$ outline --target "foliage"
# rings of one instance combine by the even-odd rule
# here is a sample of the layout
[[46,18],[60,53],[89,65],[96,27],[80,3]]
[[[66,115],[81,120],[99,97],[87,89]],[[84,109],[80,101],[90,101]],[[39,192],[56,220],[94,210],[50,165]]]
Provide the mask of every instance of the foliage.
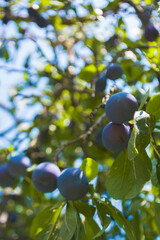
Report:
[[[10,158],[12,154],[23,151],[32,161],[32,165],[24,176],[16,180],[12,187],[0,188],[0,239],[7,240],[15,239],[32,240],[88,240],[95,239],[99,240],[112,239],[127,239],[131,240],[156,239],[160,232],[160,191],[160,79],[160,38],[156,35],[156,41],[147,41],[144,36],[144,30],[150,24],[157,28],[159,6],[157,1],[149,0],[137,1],[119,0],[98,2],[92,1],[61,0],[57,1],[46,0],[34,1],[3,0],[0,4],[0,20],[1,30],[0,45],[0,68],[7,73],[7,77],[4,81],[19,79],[18,83],[14,85],[9,97],[10,105],[0,104],[0,108],[10,114],[14,125],[0,133],[1,139],[6,139],[8,134],[12,133],[7,147],[0,150],[0,165],[6,164]],[[137,99],[139,108],[130,122],[125,123],[131,130],[128,148],[117,155],[105,149],[97,135],[109,121],[105,113],[105,104],[111,95],[118,92],[129,92]],[[85,172],[89,182],[89,191],[83,199],[76,201],[66,201],[57,190],[49,194],[44,194],[36,190],[32,182],[32,173],[37,165],[43,162],[54,162],[62,171],[67,167],[79,167]],[[96,90],[97,81],[107,75],[108,66],[114,63],[120,67],[122,75],[120,79],[110,77]],[[129,33],[132,26],[132,20],[128,20],[131,16],[138,21],[138,35],[133,37]],[[13,213],[16,217],[10,220]]]

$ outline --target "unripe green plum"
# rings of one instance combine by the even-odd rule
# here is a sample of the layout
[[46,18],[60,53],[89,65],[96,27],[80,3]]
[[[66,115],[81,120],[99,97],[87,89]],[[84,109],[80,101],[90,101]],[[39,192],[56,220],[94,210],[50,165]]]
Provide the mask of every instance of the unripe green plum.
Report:
[[85,174],[82,170],[77,168],[70,167],[66,169],[65,169],[58,178],[57,183],[58,188],[63,197],[67,199],[68,200],[79,200],[85,196],[88,191],[89,187],[88,179],[87,178]]
[[16,177],[24,176],[26,172],[26,169],[31,166],[31,161],[28,157],[23,154],[19,154],[15,156],[12,156],[8,162],[8,170],[11,176]]
[[110,122],[104,128],[102,134],[102,140],[105,148],[110,151],[116,153],[116,154],[121,152],[122,151],[127,148],[128,143],[130,136],[130,131],[128,127],[123,124],[117,124]]
[[0,186],[3,187],[9,187],[13,186],[14,182],[15,182],[15,178],[10,175],[9,173],[7,164],[4,164],[0,166]]
[[44,163],[40,163],[34,170],[32,176],[32,180],[33,184],[38,191],[44,193],[50,192],[54,191],[57,187],[57,179],[60,174],[60,170],[57,165],[54,164],[50,162],[42,162]]
[[144,32],[144,36],[147,41],[154,41],[158,38],[159,34],[158,30],[157,30],[153,24],[150,24],[146,26]]
[[124,92],[118,92],[120,93],[113,94],[106,103],[105,107],[105,111],[108,118],[108,119],[114,123],[124,123],[129,121],[134,118],[133,117],[136,110],[137,112],[138,108],[138,103],[135,97],[132,95],[128,93]]
[[112,80],[117,80],[115,79],[121,78],[123,72],[122,68],[119,64],[113,63],[109,65],[107,69],[106,77]]

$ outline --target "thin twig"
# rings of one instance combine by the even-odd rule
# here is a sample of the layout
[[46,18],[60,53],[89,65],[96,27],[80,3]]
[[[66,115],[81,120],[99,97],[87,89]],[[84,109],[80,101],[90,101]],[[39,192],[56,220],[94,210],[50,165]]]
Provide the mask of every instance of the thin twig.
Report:
[[13,125],[2,132],[0,132],[0,137],[1,137],[8,133],[16,128],[17,128],[17,123],[13,124]]
[[119,91],[117,87],[114,85],[110,90],[110,92],[109,93],[105,95],[103,103],[99,104],[99,106],[95,108],[93,112],[91,112],[90,117],[90,122],[92,123],[94,119],[94,117],[96,114],[98,110],[98,109],[103,108],[104,108],[107,101],[113,93],[115,93]]
[[102,103],[98,105],[100,106],[96,107],[96,108],[92,113],[91,111],[90,118],[90,119],[91,124],[94,120],[94,117],[96,114],[98,110],[98,109],[106,107],[105,106],[105,102]]
[[[64,149],[68,146],[78,142],[82,140],[82,141],[86,140],[87,137],[91,135],[94,130],[99,125],[106,116],[106,115],[104,112],[93,125],[89,128],[87,132],[81,135],[77,138],[66,143],[65,143],[58,149],[53,158],[53,162],[57,162],[58,161],[58,157],[61,152],[63,152]],[[91,113],[90,118],[90,119],[94,117],[96,113],[99,108],[104,107],[105,104],[111,95],[112,94],[118,91],[117,87],[115,86],[113,86],[108,94],[105,95],[105,98],[103,103],[102,103]]]
[[53,162],[56,162],[58,159],[59,154],[68,146],[78,142],[82,140],[82,141],[86,139],[90,134],[91,136],[91,134],[96,127],[100,124],[104,117],[105,119],[106,115],[104,112],[98,119],[89,129],[86,133],[81,135],[77,138],[68,142],[64,144],[58,149],[53,158]]
[[19,72],[27,72],[29,74],[33,74],[31,75],[35,74],[33,75],[37,74],[35,72],[31,72],[31,71],[25,68],[21,68],[20,70],[20,68],[16,68],[13,66],[4,65],[0,65],[0,68],[2,68],[8,71],[14,72],[12,71]]

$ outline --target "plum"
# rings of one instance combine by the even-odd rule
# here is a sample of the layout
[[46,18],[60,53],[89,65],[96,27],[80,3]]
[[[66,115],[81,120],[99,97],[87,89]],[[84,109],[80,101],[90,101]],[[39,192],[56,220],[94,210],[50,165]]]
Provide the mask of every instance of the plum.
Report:
[[70,168],[65,169],[58,178],[57,183],[58,188],[63,197],[67,199],[68,200],[79,200],[85,196],[89,189],[89,185],[88,180],[84,172],[80,169],[72,167],[68,167]]
[[109,120],[115,123],[119,123],[119,124],[127,122],[133,119],[134,114],[138,109],[138,103],[135,97],[132,95],[128,93],[124,92],[118,92],[120,93],[113,94],[106,103],[105,107],[105,111],[107,116]]
[[127,148],[128,143],[130,136],[130,131],[128,127],[123,124],[117,124],[110,122],[104,128],[102,132],[102,139],[104,147],[108,150],[115,153],[119,153],[125,149],[126,148]]
[[102,136],[102,130],[100,130],[96,132],[95,141],[96,145],[100,147],[103,147]]
[[57,165],[54,164],[50,162],[42,162],[44,163],[40,163],[34,170],[32,176],[32,181],[35,188],[40,192],[45,193],[54,191],[57,187],[57,179],[60,174],[60,170]]
[[22,153],[11,157],[9,161],[8,162],[8,170],[11,176],[15,177],[19,177],[25,175],[26,171],[27,168],[30,167],[31,163],[31,160],[26,156]]
[[8,167],[8,165],[6,164],[4,164],[0,166],[0,186],[3,187],[9,187],[13,186],[14,182],[15,182],[15,178],[9,174]]
[[102,73],[102,74],[97,81],[95,87],[96,92],[104,91],[106,86],[106,73]]
[[153,24],[150,24],[146,26],[144,32],[144,36],[147,41],[154,41],[158,38],[159,34],[158,30],[157,30]]
[[120,42],[120,37],[116,34],[113,35],[113,36],[109,38],[109,40],[105,42],[105,45],[109,45],[110,47],[114,47],[118,45]]
[[16,222],[18,219],[18,214],[15,212],[9,212],[8,215],[8,222],[12,224]]
[[119,64],[113,63],[109,65],[107,69],[106,77],[112,80],[117,80],[115,79],[121,78],[123,72],[122,68]]

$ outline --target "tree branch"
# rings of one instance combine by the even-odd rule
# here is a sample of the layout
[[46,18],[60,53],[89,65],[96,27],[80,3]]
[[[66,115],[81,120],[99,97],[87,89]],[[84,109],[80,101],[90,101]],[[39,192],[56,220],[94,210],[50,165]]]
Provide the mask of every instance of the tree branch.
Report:
[[106,115],[104,112],[98,119],[89,129],[86,133],[81,135],[77,138],[68,142],[64,144],[58,149],[53,158],[53,162],[57,162],[58,161],[58,157],[61,152],[68,146],[78,142],[82,140],[82,141],[86,139],[89,135],[90,136],[93,131],[101,122],[106,116]]
[[0,68],[4,69],[11,72],[25,72],[29,74],[35,75],[37,73],[32,72],[31,73],[28,69],[24,68],[21,69],[13,67],[14,66],[0,65]]
[[6,134],[13,130],[13,129],[17,128],[17,123],[13,125],[2,132],[0,132],[0,137],[2,137]]
[[96,114],[98,110],[98,109],[103,108],[104,108],[107,101],[113,93],[115,93],[119,91],[119,89],[115,86],[114,86],[111,88],[109,93],[105,95],[105,99],[104,99],[103,103],[99,104],[99,106],[95,108],[93,112],[91,112],[90,117],[90,122],[92,123],[94,119],[94,117]]
[[137,15],[141,22],[144,27],[149,24],[149,22],[152,9],[153,10],[152,8],[148,9],[144,9],[140,4],[134,4],[134,2],[130,0],[121,0],[121,3],[126,3],[130,5],[132,7],[133,7]]
[[[87,132],[81,135],[77,138],[66,143],[65,143],[58,149],[53,158],[53,162],[57,162],[58,161],[58,157],[61,152],[63,152],[64,149],[68,146],[78,142],[82,140],[82,141],[86,140],[86,138],[90,136],[94,130],[102,121],[106,116],[106,115],[104,112],[93,125],[89,128]],[[109,90],[111,91],[107,94],[105,96],[104,102],[102,103],[96,108],[95,109],[90,115],[90,121],[93,121],[93,119],[99,108],[104,108],[105,104],[112,94],[118,91],[117,87],[115,86],[114,86]]]

